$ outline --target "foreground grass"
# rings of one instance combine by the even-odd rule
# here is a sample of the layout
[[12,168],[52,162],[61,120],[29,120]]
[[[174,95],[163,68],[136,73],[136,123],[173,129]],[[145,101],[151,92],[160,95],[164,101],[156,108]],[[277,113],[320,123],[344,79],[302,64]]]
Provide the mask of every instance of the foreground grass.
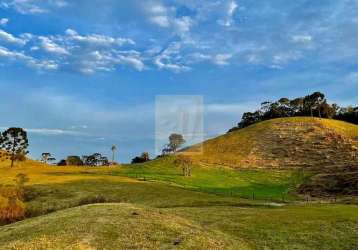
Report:
[[221,207],[195,208],[190,209],[183,208],[169,209],[167,211],[186,218],[193,219],[210,228],[216,229],[230,235],[234,238],[237,237],[246,241],[254,249],[356,249],[358,245],[358,207],[353,205],[324,205],[315,205],[287,206],[279,208],[255,208]]
[[[67,167],[49,167],[30,161],[11,169],[4,165],[0,166],[0,183],[11,183],[18,172],[25,173],[30,177],[29,187],[31,196],[26,203],[28,214],[36,217],[5,226],[0,226],[0,249],[177,249],[354,249],[358,242],[358,207],[353,205],[289,205],[278,207],[266,205],[267,196],[280,200],[282,192],[287,192],[301,177],[289,171],[254,170],[236,171],[220,168],[195,167],[192,178],[183,178],[179,169],[172,166],[172,159],[168,158],[141,165],[103,168]],[[240,198],[250,194],[254,190],[256,197],[254,201]],[[99,202],[110,202],[110,204],[84,206],[80,205]],[[173,246],[178,239],[181,244]],[[141,181],[145,176],[147,181]]]
[[91,205],[62,211],[10,225],[2,227],[0,227],[0,248],[3,249],[168,249],[172,248],[179,249],[243,249],[247,248],[242,242],[232,240],[229,236],[217,231],[201,227],[197,223],[169,213],[164,213],[159,210],[148,208],[144,208],[128,204],[104,204],[102,205]]
[[[5,226],[0,227],[0,249],[7,249],[344,249],[355,249],[358,243],[358,207],[350,205],[329,205],[289,206],[277,208],[264,207],[216,206],[155,208],[123,203],[121,204],[103,204],[91,205],[68,209]],[[179,241],[179,245],[173,244]]]

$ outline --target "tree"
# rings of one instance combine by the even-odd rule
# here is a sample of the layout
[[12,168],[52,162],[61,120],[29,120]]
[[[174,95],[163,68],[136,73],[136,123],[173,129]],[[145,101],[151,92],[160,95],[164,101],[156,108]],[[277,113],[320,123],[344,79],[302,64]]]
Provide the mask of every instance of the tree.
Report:
[[68,156],[66,160],[66,165],[73,166],[82,166],[83,164],[83,162],[79,156]]
[[46,160],[49,162],[55,162],[56,160],[56,158],[52,157],[50,157]]
[[193,163],[190,157],[185,155],[178,155],[175,161],[174,162],[175,165],[182,168],[183,175],[186,177],[190,177],[191,176],[192,168]]
[[112,163],[116,162],[115,161],[115,152],[117,149],[116,145],[112,145],[111,149],[112,153]]
[[46,164],[47,164],[50,158],[52,158],[51,153],[42,153],[41,157],[41,161]]
[[182,135],[180,134],[176,134],[174,133],[169,136],[169,144],[168,144],[170,148],[171,148],[174,153],[178,150],[177,149],[181,147],[185,142],[185,141]]
[[142,156],[138,156],[132,159],[131,163],[133,164],[142,163],[149,161],[150,161],[149,153],[148,152],[144,152],[140,155]]
[[18,160],[22,160],[26,159],[25,157],[28,153],[27,149],[29,144],[26,131],[21,128],[16,128],[12,127],[14,128],[10,128],[2,133],[0,139],[0,149],[4,150],[10,157],[11,163],[11,167],[13,167],[14,163],[14,161]]
[[93,154],[88,156],[84,156],[82,157],[84,165],[91,166],[108,166],[109,164],[108,158],[105,156],[103,156],[99,153],[95,153]]
[[325,96],[323,93],[319,92],[314,92],[313,94],[309,95],[304,98],[304,109],[305,115],[311,114],[309,115],[312,117],[316,116],[314,112],[318,113],[318,116],[321,117],[320,109],[322,104],[325,100]]
[[66,166],[67,164],[66,160],[63,159],[61,160],[57,163],[57,166]]
[[141,154],[141,158],[145,160],[146,161],[150,161],[150,157],[148,152],[144,152]]

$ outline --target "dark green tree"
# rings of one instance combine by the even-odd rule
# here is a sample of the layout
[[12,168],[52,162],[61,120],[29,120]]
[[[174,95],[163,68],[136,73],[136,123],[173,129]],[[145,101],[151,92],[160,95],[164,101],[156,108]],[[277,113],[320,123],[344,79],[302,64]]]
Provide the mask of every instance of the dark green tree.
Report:
[[149,161],[150,161],[149,153],[148,152],[144,152],[140,155],[142,156],[138,156],[132,159],[131,163],[134,164],[139,163],[143,163]]
[[10,157],[11,163],[11,167],[13,167],[16,160],[24,160],[26,155],[28,153],[27,149],[29,145],[27,136],[27,132],[23,129],[21,128],[17,128],[13,127],[8,129],[2,133],[1,132],[0,143],[0,149],[4,150]]
[[172,150],[175,153],[177,150],[178,149],[185,143],[185,139],[184,138],[181,134],[176,134],[174,133],[169,136],[169,146]]
[[66,165],[73,166],[82,166],[83,164],[83,162],[79,156],[68,156],[66,160],[67,165],[66,163]]

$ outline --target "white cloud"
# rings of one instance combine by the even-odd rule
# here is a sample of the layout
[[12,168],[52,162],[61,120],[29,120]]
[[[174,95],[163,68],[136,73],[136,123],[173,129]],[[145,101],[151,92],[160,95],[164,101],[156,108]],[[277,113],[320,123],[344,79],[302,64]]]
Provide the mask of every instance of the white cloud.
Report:
[[[84,134],[86,133],[76,131],[60,129],[41,128],[24,128],[25,131],[32,134],[36,134],[48,136],[68,135],[75,136],[83,136],[88,134]],[[2,126],[1,128],[0,126],[0,130],[6,130],[11,126]]]
[[282,65],[287,63],[291,61],[295,61],[302,57],[302,55],[300,52],[296,51],[287,51],[289,52],[284,52],[278,53],[273,56],[273,61],[274,65],[278,66],[282,66]]
[[156,66],[160,69],[164,69],[172,71],[176,73],[178,73],[190,70],[190,67],[187,66],[183,64],[181,56],[180,57],[181,44],[177,42],[175,42],[171,44],[157,56],[155,57],[154,62]]
[[1,18],[0,21],[0,26],[6,26],[9,21],[9,19],[5,18]]
[[66,55],[70,54],[69,53],[66,48],[62,47],[61,46],[57,44],[49,38],[47,37],[40,36],[39,39],[41,42],[41,46],[46,52],[51,53],[57,54],[62,55],[60,54]]
[[107,46],[116,45],[121,46],[125,44],[127,44],[134,45],[135,43],[132,39],[124,38],[116,38],[108,36],[96,34],[87,35],[83,36],[78,34],[75,30],[71,29],[67,29],[66,32],[67,37],[65,39],[71,40],[79,42],[85,43],[96,46]]
[[179,17],[176,16],[176,11],[175,7],[168,8],[162,5],[157,4],[153,5],[149,4],[148,11],[149,9],[149,20],[154,24],[158,25],[159,27],[166,28],[172,28],[174,32],[181,36],[185,34],[190,31],[190,29],[194,23],[194,22],[191,17],[187,16],[183,16]]
[[1,29],[0,30],[0,41],[4,41],[5,42],[22,46],[26,44],[26,40],[19,38],[18,38],[7,32]]
[[168,17],[166,16],[154,16],[150,18],[151,21],[161,27],[168,27],[170,26],[170,22]]
[[41,14],[49,12],[52,8],[62,8],[67,6],[68,4],[66,1],[62,0],[4,0],[0,2],[0,7],[7,9],[11,8],[18,12],[22,14]]
[[28,66],[32,68],[34,68],[38,70],[54,70],[58,69],[58,65],[54,61],[48,60],[38,60],[30,56],[26,55],[22,52],[11,51],[4,47],[0,47],[0,58],[4,58],[12,61],[16,61],[24,63]]
[[182,16],[184,17],[174,19],[173,22],[173,24],[178,32],[178,33],[182,34],[190,31],[191,26],[193,25],[193,21],[190,17],[186,16]]
[[292,36],[292,41],[296,43],[308,43],[312,42],[313,39],[312,36],[308,35],[294,35],[296,36]]
[[217,54],[213,59],[214,64],[221,65],[227,65],[229,64],[229,60],[234,56],[231,54]]
[[221,25],[229,27],[230,26],[234,23],[233,15],[234,17],[235,12],[239,6],[238,5],[236,2],[237,1],[229,1],[227,5],[226,16],[224,20],[220,20],[217,22]]

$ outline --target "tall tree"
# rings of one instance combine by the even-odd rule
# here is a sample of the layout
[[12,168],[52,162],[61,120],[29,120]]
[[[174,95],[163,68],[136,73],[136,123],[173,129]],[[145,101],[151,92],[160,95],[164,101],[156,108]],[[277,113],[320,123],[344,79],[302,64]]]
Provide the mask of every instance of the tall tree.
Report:
[[27,132],[21,128],[17,128],[13,127],[8,129],[1,134],[0,143],[0,148],[5,151],[10,155],[11,165],[12,168],[14,165],[14,161],[24,159],[26,154],[28,154],[27,147],[28,149],[29,142],[28,144]]
[[179,147],[180,148],[185,142],[185,140],[184,137],[180,134],[176,134],[174,133],[169,136],[169,146],[172,150],[175,153]]

